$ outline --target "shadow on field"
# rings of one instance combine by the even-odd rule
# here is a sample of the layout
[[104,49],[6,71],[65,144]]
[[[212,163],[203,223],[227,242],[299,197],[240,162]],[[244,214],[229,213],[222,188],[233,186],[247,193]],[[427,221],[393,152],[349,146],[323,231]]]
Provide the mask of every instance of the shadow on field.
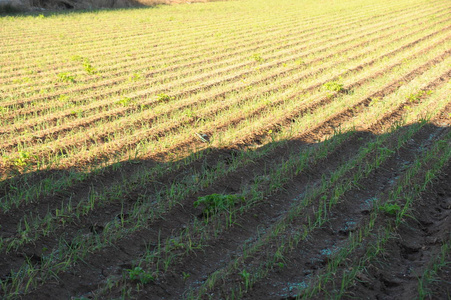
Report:
[[[250,141],[244,141],[237,145],[227,148],[216,148],[210,147],[194,152],[186,158],[180,160],[176,159],[170,160],[166,157],[158,157],[144,160],[138,159],[114,163],[105,167],[97,168],[91,172],[80,172],[73,168],[65,169],[50,169],[31,172],[24,172],[24,166],[13,166],[6,172],[0,172],[0,178],[7,175],[8,179],[0,181],[0,204],[4,204],[6,199],[15,198],[20,207],[25,204],[34,207],[56,207],[60,201],[70,195],[71,201],[81,198],[93,190],[115,185],[130,179],[135,175],[143,173],[150,169],[155,168],[159,170],[160,177],[149,180],[150,185],[154,185],[154,191],[162,187],[179,181],[187,185],[197,183],[188,181],[199,174],[208,173],[213,174],[217,168],[227,168],[236,158],[248,156],[250,160],[255,160],[240,171],[240,166],[231,176],[238,174],[234,180],[223,183],[223,187],[215,192],[220,193],[229,193],[237,192],[241,186],[249,184],[252,176],[263,172],[272,165],[277,164],[286,159],[288,154],[297,151],[301,153],[309,148],[322,146],[323,142],[306,142],[310,141],[318,141],[324,139],[324,132],[329,131],[325,134],[333,134],[334,129],[329,128],[319,133],[312,133],[302,139],[285,140],[262,145],[261,140],[263,136],[255,137]],[[364,141],[372,140],[376,137],[373,133],[357,131],[350,141],[341,146],[337,154],[332,153],[332,155],[350,155],[360,147]],[[328,141],[332,143],[334,139],[342,139],[342,134],[337,134]],[[436,130],[444,130],[429,123],[426,127]],[[250,155],[251,152],[258,153],[269,153],[261,155]],[[101,157],[96,162],[97,166],[102,164]],[[398,129],[388,135],[398,135]],[[0,218],[3,224],[4,219],[0,210]],[[402,132],[409,128],[403,127]],[[1,232],[6,227],[0,227]]]
[[[116,220],[122,222],[131,216],[131,211],[142,204],[157,208],[167,205],[165,201],[176,199],[176,203],[160,216],[150,221],[146,228],[115,241],[114,247],[105,247],[105,251],[94,251],[83,258],[83,264],[91,267],[70,269],[61,273],[51,282],[45,282],[29,294],[29,299],[68,299],[75,296],[88,295],[108,278],[101,270],[117,270],[110,276],[120,276],[124,270],[132,267],[133,261],[142,256],[143,252],[156,247],[156,242],[179,234],[192,223],[193,218],[205,218],[201,208],[192,204],[201,197],[214,194],[230,195],[239,194],[250,190],[257,185],[256,192],[263,192],[273,188],[266,199],[257,203],[240,217],[240,224],[225,232],[219,241],[199,253],[193,252],[183,259],[183,264],[175,266],[171,274],[192,273],[190,278],[172,278],[143,286],[148,295],[158,295],[162,289],[166,292],[165,297],[177,299],[190,284],[215,271],[214,267],[224,263],[224,258],[230,258],[230,249],[239,249],[244,242],[259,236],[259,227],[268,228],[284,213],[289,210],[294,199],[355,156],[363,147],[380,136],[364,131],[337,133],[327,141],[316,142],[333,133],[335,129],[323,127],[300,139],[294,139],[262,144],[263,135],[231,148],[208,148],[194,152],[187,158],[165,162],[155,159],[126,161],[107,166],[90,173],[79,172],[72,170],[48,170],[16,175],[0,182],[0,203],[4,206],[6,201],[17,201],[18,207],[13,206],[6,212],[0,210],[0,238],[11,239],[18,237],[18,228],[22,228],[25,215],[42,218],[50,212],[60,220],[46,237],[40,237],[11,252],[2,251],[0,257],[0,281],[11,282],[12,270],[17,270],[23,263],[31,263],[40,267],[47,250],[57,248],[61,237],[67,238],[69,247],[75,236],[87,237],[101,235],[107,223]],[[289,171],[286,180],[273,187],[277,179],[271,170],[293,157],[301,157],[308,152],[313,156],[333,144],[337,144],[319,160],[308,162],[304,171],[298,173]],[[421,156],[421,145],[432,144],[443,137],[450,127],[438,127],[432,124],[424,124],[406,145]],[[58,216],[58,211],[67,206],[75,210],[80,203],[89,205],[89,200],[102,201],[101,205],[94,204],[92,210],[78,217]],[[415,124],[398,128],[390,133],[382,135],[393,141],[420,124]],[[384,168],[377,176],[386,181],[397,176],[400,171],[393,162],[394,169]],[[305,265],[293,265],[292,273],[287,268],[286,275],[295,276]],[[268,285],[261,289],[261,295],[273,293],[274,286]],[[399,160],[399,152],[393,152],[391,159],[401,166],[404,162]],[[107,298],[116,298],[121,295],[113,289]],[[154,204],[156,193],[165,200],[158,204]],[[231,166],[236,166],[229,173],[223,172]],[[158,172],[145,174],[151,169],[158,169]],[[381,188],[371,186],[370,193]],[[359,186],[359,191],[366,191],[366,186]],[[405,157],[413,160],[408,152]],[[380,184],[371,179],[371,184]],[[0,291],[0,295],[6,295],[5,291]],[[185,196],[181,196],[185,191],[189,191]],[[211,262],[204,266],[205,261]]]

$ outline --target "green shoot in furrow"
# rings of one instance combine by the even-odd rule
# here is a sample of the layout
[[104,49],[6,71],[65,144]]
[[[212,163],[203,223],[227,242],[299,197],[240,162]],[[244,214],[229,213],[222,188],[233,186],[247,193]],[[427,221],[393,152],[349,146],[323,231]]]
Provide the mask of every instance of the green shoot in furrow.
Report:
[[[427,188],[443,166],[448,162],[451,157],[451,152],[450,143],[451,133],[448,133],[445,137],[435,142],[433,146],[427,151],[422,151],[423,155],[417,158],[405,172],[403,176],[391,190],[386,201],[381,201],[384,196],[375,197],[378,199],[368,221],[357,233],[350,235],[347,246],[343,248],[330,260],[324,273],[314,279],[313,284],[301,293],[303,299],[313,299],[317,293],[321,292],[327,283],[335,280],[337,271],[339,266],[345,270],[341,277],[342,281],[337,290],[327,292],[329,296],[335,299],[341,298],[346,291],[346,288],[350,286],[355,279],[356,275],[364,269],[378,254],[383,252],[383,246],[391,237],[405,217],[409,216],[408,212],[410,207],[420,194]],[[388,203],[395,203],[398,205],[395,211],[394,219],[391,219],[380,228],[374,228],[379,214],[384,213]],[[351,258],[353,252],[362,246],[366,251],[364,257]],[[371,244],[362,243],[368,237],[373,237]],[[404,203],[399,203],[401,198]]]
[[[283,249],[285,245],[296,243],[306,238],[311,231],[319,227],[327,220],[328,212],[338,201],[343,194],[348,190],[353,188],[357,182],[367,176],[376,169],[398,149],[404,145],[413,135],[421,129],[422,124],[417,124],[406,130],[400,129],[399,137],[397,136],[399,142],[392,145],[388,146],[386,141],[390,139],[390,134],[378,136],[361,148],[354,158],[344,164],[327,178],[323,178],[322,182],[315,188],[310,189],[303,195],[298,204],[293,206],[284,217],[275,224],[268,230],[266,235],[244,252],[242,256],[229,263],[226,267],[217,271],[210,276],[196,293],[190,294],[193,298],[207,293],[227,276],[236,272],[241,267],[241,263],[258,251],[265,245],[269,243],[277,243],[279,249]],[[309,206],[319,197],[318,210],[314,219],[309,222],[310,226],[307,228],[291,228],[290,224],[293,219],[301,216],[304,209]],[[268,254],[267,260],[262,262],[257,269],[252,271],[249,288],[253,282],[267,273],[273,264],[274,257]],[[393,147],[392,151],[380,151],[381,146],[388,147]],[[237,287],[233,290],[237,294],[245,291]],[[320,196],[326,194],[335,195],[330,199]],[[357,176],[344,176],[351,171]],[[283,234],[288,230],[291,234]],[[238,282],[236,286],[242,286]]]

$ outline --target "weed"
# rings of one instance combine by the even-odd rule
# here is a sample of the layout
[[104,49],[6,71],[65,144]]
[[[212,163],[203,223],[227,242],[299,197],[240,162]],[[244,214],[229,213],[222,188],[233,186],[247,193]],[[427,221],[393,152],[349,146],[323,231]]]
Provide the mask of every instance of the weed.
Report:
[[29,152],[19,151],[19,157],[15,159],[12,160],[12,164],[17,167],[23,167],[27,165],[29,163],[32,156]]
[[392,215],[396,215],[400,210],[401,209],[399,205],[397,204],[385,203],[385,204],[379,207],[379,209],[387,214]]
[[121,105],[124,106],[128,106],[131,102],[132,104],[132,99],[128,97],[123,97],[122,99],[116,102],[116,103]]
[[185,272],[182,272],[183,280],[186,281],[190,276],[190,274]]
[[344,91],[344,85],[341,83],[336,82],[334,81],[330,81],[332,82],[328,82],[322,85],[324,89],[329,91],[340,92]]
[[201,205],[204,206],[202,214],[208,219],[211,216],[222,211],[229,210],[236,204],[240,201],[244,201],[244,198],[236,195],[211,194],[206,196],[200,197],[194,203],[194,207],[197,207]]
[[175,97],[171,96],[168,95],[164,93],[161,93],[157,95],[157,100],[160,101],[169,101],[175,99]]
[[59,80],[59,81],[63,82],[67,82],[74,83],[75,81],[75,76],[70,74],[69,72],[62,72],[57,75]]
[[141,74],[137,73],[133,73],[129,78],[129,81],[137,81],[141,79],[142,78]]
[[241,270],[243,271],[238,274],[242,277],[242,278],[244,281],[245,285],[245,289],[248,290],[250,286],[250,273],[244,269],[245,270]]
[[83,62],[83,67],[85,70],[89,75],[93,75],[97,73],[97,70],[95,68],[88,59],[84,59]]
[[143,284],[146,284],[150,282],[155,280],[155,278],[150,274],[143,270],[141,267],[138,266],[132,269],[127,269],[128,274],[128,278],[133,281],[138,281]]
[[262,62],[264,61],[263,56],[262,58],[261,54],[256,53],[252,55],[251,54],[251,58],[257,62],[261,63]]
[[428,90],[427,91],[421,90],[417,93],[412,94],[407,97],[408,101],[412,103],[418,103],[421,99],[422,97],[426,95],[428,96],[432,94],[432,91]]

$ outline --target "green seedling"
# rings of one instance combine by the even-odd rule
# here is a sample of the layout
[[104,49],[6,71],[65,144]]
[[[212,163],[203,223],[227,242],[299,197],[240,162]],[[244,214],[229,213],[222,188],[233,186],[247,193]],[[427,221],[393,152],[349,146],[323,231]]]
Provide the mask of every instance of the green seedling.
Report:
[[328,82],[322,85],[324,89],[329,91],[340,92],[344,91],[344,85],[340,83],[334,81]]
[[263,56],[262,58],[261,54],[256,53],[252,55],[251,58],[257,62],[258,62],[260,63],[264,61]]
[[95,68],[88,59],[84,59],[83,62],[83,67],[85,70],[89,75],[93,75],[97,73],[97,70]]
[[174,99],[175,97],[167,95],[168,94],[161,93],[157,95],[157,100],[160,101],[169,101]]
[[396,215],[400,210],[401,209],[399,205],[398,204],[394,204],[386,203],[380,207],[380,210],[386,213],[387,214],[392,215]]
[[137,73],[133,73],[129,78],[129,81],[137,81],[141,79],[142,78],[141,74]]
[[64,82],[69,82],[74,83],[75,81],[75,76],[72,75],[68,72],[61,72],[63,73],[59,73],[58,76],[59,81]]
[[21,151],[19,151],[19,157],[15,159],[12,161],[14,166],[18,167],[22,167],[26,166],[29,162],[31,158],[31,154],[27,152]]
[[416,103],[420,101],[423,96],[427,95],[431,95],[432,93],[433,92],[429,90],[427,91],[420,90],[418,93],[412,94],[407,97],[408,101],[412,103]]
[[133,281],[138,281],[143,284],[146,284],[150,282],[155,280],[155,278],[150,274],[145,271],[140,267],[136,267],[132,269],[127,269],[128,274],[128,278]]
[[250,285],[250,273],[245,270],[244,270],[238,274],[243,278],[245,285],[246,290],[249,289]]
[[126,106],[130,104],[131,104],[132,100],[131,98],[127,97],[123,97],[123,98],[115,103],[119,104],[123,106]]
[[200,197],[194,203],[194,207],[203,206],[203,215],[207,217],[207,218],[222,211],[228,211],[240,201],[245,199],[236,195],[211,194],[206,196]]
[[183,280],[186,281],[190,276],[190,274],[185,272],[182,272]]

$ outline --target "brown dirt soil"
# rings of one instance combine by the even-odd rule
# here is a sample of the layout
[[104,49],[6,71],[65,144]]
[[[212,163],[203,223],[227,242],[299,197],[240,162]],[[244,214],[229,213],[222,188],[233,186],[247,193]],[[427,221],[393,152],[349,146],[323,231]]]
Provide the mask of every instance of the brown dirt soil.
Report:
[[[349,255],[338,264],[329,279],[308,299],[330,299],[339,291],[343,299],[414,299],[419,296],[418,282],[433,263],[444,245],[451,242],[451,158],[446,160],[435,177],[418,193],[401,222],[395,227],[374,257],[365,261],[368,250],[379,242],[379,233],[393,223],[394,216],[387,212],[378,213],[375,220],[370,219],[378,210],[377,205],[393,201],[403,206],[406,195],[391,199],[407,175],[427,153],[438,154],[426,162],[432,165],[451,147],[450,102],[432,120],[406,125],[400,123],[408,113],[406,106],[413,109],[432,96],[425,91],[435,91],[451,80],[451,69],[429,80],[416,100],[402,99],[370,124],[360,124],[362,129],[341,133],[340,126],[349,124],[361,114],[369,112],[376,99],[385,99],[450,55],[449,50],[415,67],[412,71],[358,98],[352,106],[336,110],[323,120],[285,140],[274,140],[272,135],[292,128],[293,122],[325,108],[339,98],[401,64],[397,62],[351,83],[342,91],[304,103],[278,117],[269,116],[261,127],[240,136],[227,148],[209,148],[194,135],[166,150],[138,160],[119,163],[85,174],[74,169],[21,173],[19,169],[13,169],[17,174],[0,181],[0,199],[12,199],[12,195],[25,195],[7,211],[0,211],[0,298],[13,295],[1,294],[17,273],[28,281],[27,267],[37,270],[28,291],[14,296],[21,299],[181,299],[224,299],[235,296],[245,299],[295,299],[303,296],[332,268],[340,249],[352,248]],[[446,265],[438,270],[424,287],[430,299],[450,298],[450,252],[445,259]],[[233,195],[244,194],[243,199],[209,215],[195,201],[213,194]],[[70,175],[74,182],[38,196],[23,194],[18,189],[50,182],[55,186]],[[406,185],[414,187],[422,186],[432,167],[424,163]],[[26,226],[25,218],[45,219],[50,214],[51,218],[25,236],[20,230]],[[131,271],[138,265],[154,277],[145,283],[131,277]],[[353,248],[349,241],[373,222],[375,227]],[[219,131],[244,121],[243,116],[234,116],[214,129]],[[71,262],[44,279],[44,271],[69,257]],[[353,279],[343,288],[341,282],[361,260],[363,264]],[[90,209],[76,217],[71,213],[88,204],[90,199],[96,200]],[[248,116],[266,116],[267,105],[255,108]],[[192,152],[191,160],[170,159],[172,151],[182,156]],[[420,39],[380,57],[384,57],[425,40]],[[369,61],[343,73],[355,72],[375,62]],[[327,206],[323,222],[315,223],[316,218]],[[25,241],[16,248],[5,246],[12,241]],[[67,206],[70,213],[59,216],[59,209]],[[132,215],[136,207],[146,210],[137,216]],[[115,229],[120,234],[103,243]],[[271,105],[282,105],[286,99],[282,98]],[[90,247],[81,254],[85,240]],[[426,53],[430,48],[426,48],[412,56]],[[443,146],[440,151],[432,152],[438,144]],[[123,188],[127,193],[118,193],[117,187]],[[17,288],[25,290],[26,281]],[[182,130],[179,123],[172,131]],[[53,229],[45,232],[51,221]],[[319,83],[310,89],[321,88]],[[301,166],[305,154],[308,159]],[[50,253],[57,253],[49,261]],[[280,229],[279,235],[270,235]],[[166,135],[162,132],[156,140]]]
[[[442,171],[442,173],[428,190],[422,194],[417,204],[412,210],[412,217],[404,221],[387,245],[385,251],[375,259],[372,265],[361,276],[362,280],[356,283],[347,293],[349,299],[416,299],[418,292],[418,280],[423,274],[427,267],[431,267],[429,263],[440,254],[440,250],[443,244],[449,243],[451,230],[451,163]],[[451,288],[449,266],[440,271],[437,281],[432,286],[428,287],[432,292],[430,299],[449,299]],[[450,262],[448,254],[446,261]]]

